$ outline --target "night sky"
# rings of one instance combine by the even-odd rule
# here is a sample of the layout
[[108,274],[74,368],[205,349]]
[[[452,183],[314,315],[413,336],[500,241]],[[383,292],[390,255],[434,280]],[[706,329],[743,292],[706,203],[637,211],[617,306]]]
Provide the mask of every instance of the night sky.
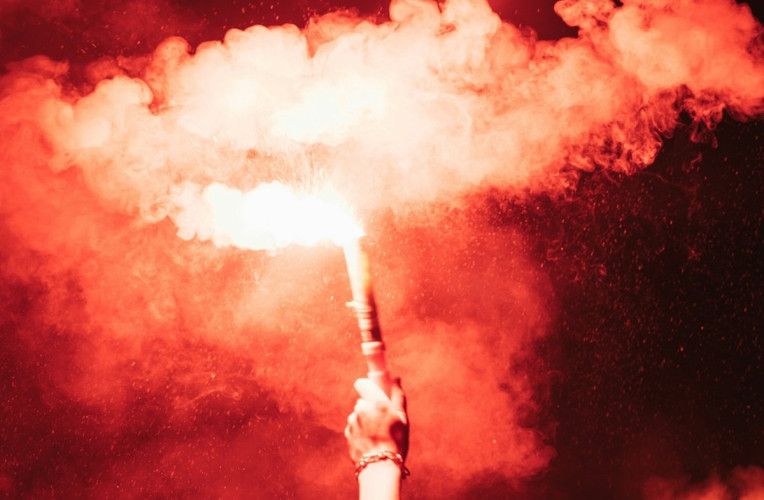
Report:
[[[724,111],[706,124],[681,108],[671,130],[655,132],[663,144],[653,162],[626,170],[595,163],[584,169],[567,155],[554,172],[568,181],[551,190],[543,183],[486,182],[423,201],[405,210],[378,204],[366,212],[366,227],[374,244],[371,256],[391,363],[409,395],[412,418],[411,478],[403,485],[405,498],[520,498],[524,499],[751,498],[764,494],[764,405],[761,395],[764,309],[764,89],[752,114]],[[348,293],[340,254],[333,248],[290,248],[274,255],[183,241],[167,219],[144,225],[132,222],[137,210],[119,208],[74,167],[50,173],[47,151],[18,149],[38,159],[12,164],[22,132],[3,123],[5,189],[0,192],[0,392],[0,495],[22,498],[354,498],[355,486],[341,430],[354,402],[352,381],[364,373],[351,316],[342,304]],[[310,18],[344,8],[376,23],[387,22],[387,3],[311,0],[277,2],[138,0],[125,2],[0,0],[0,60],[11,75],[15,62],[40,54],[71,64],[65,77],[57,77],[66,95],[85,94],[94,86],[90,63],[106,56],[134,78],[141,74],[141,59],[169,36],[182,36],[193,47],[255,24],[304,26]],[[578,36],[553,11],[554,2],[502,0],[490,3],[503,20],[538,42]],[[764,52],[761,25],[750,49],[762,72]],[[512,445],[487,452],[483,443],[494,431]],[[20,180],[27,176],[40,186],[14,198]],[[26,210],[27,200],[46,200],[37,211]],[[242,313],[249,296],[263,305]],[[475,385],[443,380],[475,376]],[[510,456],[493,470],[490,457]],[[4,84],[0,100],[16,92]],[[760,23],[764,13],[756,4],[753,13]]]

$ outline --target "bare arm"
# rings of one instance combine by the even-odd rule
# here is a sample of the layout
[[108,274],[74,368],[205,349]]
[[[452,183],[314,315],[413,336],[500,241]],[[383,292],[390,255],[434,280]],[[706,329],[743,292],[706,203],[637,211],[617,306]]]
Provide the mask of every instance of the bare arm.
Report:
[[[400,483],[406,470],[403,464],[408,452],[409,428],[405,395],[398,381],[394,384],[389,398],[377,385],[367,379],[358,379],[354,385],[360,396],[353,411],[348,418],[348,424],[345,430],[350,456],[356,465],[363,464],[358,468],[359,496],[360,500],[398,500],[400,496]],[[362,464],[362,459],[368,463]]]

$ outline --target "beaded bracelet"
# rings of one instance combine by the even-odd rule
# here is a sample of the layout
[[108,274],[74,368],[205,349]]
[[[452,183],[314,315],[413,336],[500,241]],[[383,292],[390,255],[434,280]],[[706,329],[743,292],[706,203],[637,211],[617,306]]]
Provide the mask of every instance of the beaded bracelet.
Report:
[[388,451],[381,451],[375,453],[365,454],[361,457],[358,465],[355,471],[355,477],[357,479],[366,466],[372,463],[386,460],[390,460],[400,468],[402,480],[410,475],[410,472],[404,464],[404,459],[400,454]]

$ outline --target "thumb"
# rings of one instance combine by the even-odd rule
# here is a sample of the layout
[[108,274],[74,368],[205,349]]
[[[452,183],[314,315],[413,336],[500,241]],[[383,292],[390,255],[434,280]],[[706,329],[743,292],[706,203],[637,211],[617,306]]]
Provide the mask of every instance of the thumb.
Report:
[[368,378],[360,378],[355,381],[354,386],[361,398],[369,402],[389,402],[390,400],[382,389]]

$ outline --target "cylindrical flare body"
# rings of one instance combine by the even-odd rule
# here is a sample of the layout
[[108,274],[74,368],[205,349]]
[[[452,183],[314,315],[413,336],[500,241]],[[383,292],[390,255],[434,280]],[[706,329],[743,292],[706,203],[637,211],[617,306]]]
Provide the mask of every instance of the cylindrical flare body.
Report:
[[367,361],[368,377],[378,385],[389,395],[392,383],[386,364],[384,343],[382,339],[374,296],[370,268],[367,254],[363,247],[363,238],[357,238],[344,245],[344,250],[353,299],[349,304],[354,309],[358,322],[361,338],[361,345],[363,354]]

